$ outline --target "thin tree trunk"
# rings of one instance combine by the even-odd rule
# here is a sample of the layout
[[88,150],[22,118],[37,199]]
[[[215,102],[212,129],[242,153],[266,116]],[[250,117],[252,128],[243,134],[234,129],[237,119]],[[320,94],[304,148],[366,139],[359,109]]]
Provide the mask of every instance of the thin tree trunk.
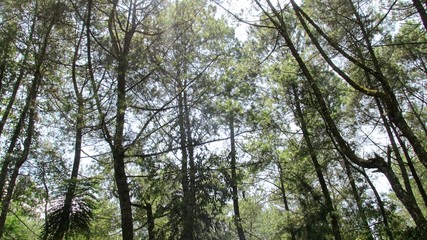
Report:
[[[425,121],[422,118],[422,113],[418,113],[409,97],[406,92],[407,90],[412,95],[416,95],[408,89],[408,85],[407,87],[401,80],[401,84],[404,86],[405,90],[403,90],[403,93],[406,99],[410,109],[415,116],[415,117],[418,121],[418,123],[420,127],[423,131],[424,132],[423,134],[427,135],[427,129]],[[424,72],[427,75],[427,67],[422,59],[419,60],[422,61],[424,67],[422,68],[426,69]],[[426,102],[427,101],[423,101],[425,105]]]
[[342,239],[340,231],[338,216],[334,208],[328,187],[322,171],[322,167],[319,162],[313,145],[311,139],[305,119],[303,114],[298,95],[299,94],[295,86],[292,86],[295,104],[295,108],[294,109],[296,118],[297,118],[301,128],[306,145],[307,145],[310,157],[315,168],[315,171],[321,187],[328,213],[331,219],[332,230],[335,239],[338,240]]
[[[44,222],[46,226],[48,223],[48,207],[50,199],[49,189],[47,184],[46,175],[45,163],[42,163],[41,176],[45,193],[45,197],[44,202],[45,200],[44,209],[44,215],[45,217]],[[47,240],[48,236],[48,232],[46,231],[44,231],[44,233],[42,237],[40,237],[44,240]]]
[[234,223],[236,227],[239,239],[240,240],[246,240],[242,225],[242,220],[240,215],[239,202],[237,182],[238,181],[237,176],[236,155],[236,149],[234,123],[234,113],[232,112],[230,113],[229,114],[229,122],[230,140],[231,150],[230,155],[231,179],[232,197],[233,203],[234,219]]
[[355,170],[362,174],[373,192],[377,201],[378,205],[380,209],[380,213],[382,217],[385,229],[388,236],[389,240],[394,240],[393,234],[392,234],[388,219],[387,214],[385,208],[384,202],[382,200],[380,195],[377,190],[375,186],[372,182],[369,177],[364,170],[361,170],[355,167],[353,167]]
[[[371,38],[366,29],[364,23],[355,6],[351,0],[348,1],[352,7],[359,26],[362,33],[363,38],[370,57],[376,71],[376,75],[374,75],[381,85],[383,90],[388,96],[380,99],[379,98],[375,99],[378,101],[382,100],[386,109],[384,111],[387,115],[390,121],[395,124],[395,126],[399,128],[402,133],[402,135],[406,137],[412,146],[415,152],[419,159],[424,165],[427,169],[427,152],[421,143],[421,142],[412,130],[412,129],[408,124],[403,116],[402,112],[399,107],[399,103],[392,88],[383,73],[381,67],[381,65],[372,46]],[[377,104],[378,107],[381,107],[381,104]],[[384,120],[385,116],[381,115]],[[419,0],[413,0],[416,2]],[[427,225],[426,228],[427,231]]]
[[146,202],[144,207],[147,213],[147,221],[148,239],[151,240],[155,240],[155,218],[153,214],[153,211],[152,206],[150,203]]
[[[24,66],[26,66],[28,58],[29,52],[31,48],[30,46],[27,46],[23,58],[21,65],[24,67],[21,67],[17,78],[13,86],[12,93],[10,97],[7,105],[5,109],[2,117],[0,123],[0,137],[2,134],[3,130],[16,99],[16,96],[21,85],[21,83],[25,75],[26,69]],[[35,19],[33,19],[33,24],[30,31],[29,41],[30,43],[33,39],[34,29],[35,23]]]
[[[396,160],[398,164],[406,191],[404,193],[409,200],[414,203],[418,203],[417,202],[413,193],[412,188],[405,164],[401,155],[397,144],[394,137],[395,135],[400,144],[402,141],[401,136],[397,133],[397,129],[393,124],[388,121],[386,113],[379,98],[374,96],[374,99],[376,104],[385,129],[389,138]],[[408,162],[412,163],[411,158],[405,148],[403,148],[404,153]],[[365,70],[365,75],[369,85],[372,86],[372,82],[369,74]],[[413,166],[410,169],[414,175],[415,173],[416,182],[418,185],[417,178],[418,176]],[[420,190],[420,192],[425,194],[423,187],[422,187],[421,182],[418,186]],[[389,164],[391,164],[391,156],[388,156],[389,160]],[[363,57],[361,58],[363,63],[364,63]],[[359,56],[361,53],[359,50]],[[424,195],[423,198],[425,200]]]
[[[7,152],[0,171],[0,202],[3,197],[3,191],[7,178],[9,167],[12,161],[12,155],[14,150],[20,134],[23,127],[24,122],[27,116],[30,103],[27,101],[22,110],[17,124],[16,125],[12,134]],[[25,67],[31,47],[27,46],[24,54],[24,58],[22,62],[23,67],[20,68],[19,74],[17,79],[13,87],[12,94],[7,105],[4,113],[0,122],[0,138],[9,115],[13,107],[14,102],[19,88],[24,77],[26,71]],[[36,23],[36,14],[34,14],[32,21],[33,21],[29,35],[29,43],[31,43],[33,39],[34,31]],[[38,10],[38,4],[37,0],[34,10],[36,13]],[[30,90],[27,91],[30,92]]]
[[[290,210],[286,193],[286,189],[284,183],[283,174],[283,170],[280,162],[277,163],[277,164],[279,171],[280,190],[281,192],[282,200],[285,206],[285,210],[290,214],[291,213]],[[296,240],[296,236],[295,229],[292,222],[291,222],[289,217],[287,215],[287,219],[290,225],[290,230],[291,238],[292,240]]]
[[[267,1],[273,13],[265,10],[258,0],[254,0],[263,11],[274,25],[284,39],[292,55],[296,61],[307,80],[319,105],[318,110],[322,116],[326,126],[331,136],[336,142],[339,149],[350,161],[362,167],[371,168],[376,168],[380,171],[383,172],[388,179],[396,195],[403,204],[410,214],[419,228],[423,232],[427,232],[427,221],[418,205],[408,196],[406,191],[402,187],[397,176],[383,158],[377,155],[374,158],[366,159],[359,158],[342,136],[334,120],[331,116],[330,111],[323,97],[323,95],[314,77],[311,73],[295,46],[289,34],[285,21],[282,16],[274,7],[270,0]],[[420,161],[423,157],[423,149],[419,142],[415,136],[409,136],[412,131],[405,128],[406,133],[405,135],[419,157]],[[402,121],[394,119],[390,121],[399,123],[398,127],[404,133],[405,124],[402,125]],[[390,119],[401,116],[398,112],[394,113],[388,112]],[[291,0],[292,5],[297,7],[296,2]],[[308,34],[312,35],[310,31],[306,30]],[[395,107],[399,106],[395,103]],[[390,111],[394,109],[386,109]],[[305,22],[301,21],[302,25]],[[427,162],[427,158],[424,158]]]
[[[15,30],[16,29],[12,30],[7,29],[6,32],[6,37],[4,40],[3,44],[2,49],[0,49],[1,58],[0,63],[0,102],[4,101],[3,100],[3,97],[6,91],[7,90],[3,88],[4,86],[5,78],[7,73],[8,63],[13,47],[9,47],[13,44],[15,44],[15,42],[17,35],[17,31]],[[23,66],[25,66],[30,48],[26,48],[26,50],[23,55],[22,67]],[[33,28],[35,21],[33,21],[33,23],[29,33],[29,39],[28,43],[32,41],[32,36],[34,28]],[[11,79],[13,79],[15,75],[13,72],[13,70],[11,71],[12,75]],[[2,132],[0,128],[0,137]],[[25,68],[21,68],[20,71],[21,71]],[[15,97],[11,97],[12,100]]]
[[[371,58],[374,68],[372,69],[351,56],[338,45],[326,34],[322,30],[298,5],[294,0],[290,0],[292,6],[299,20],[302,25],[319,52],[326,61],[333,69],[337,73],[351,85],[355,89],[367,95],[380,97],[381,101],[385,106],[388,118],[393,123],[398,127],[404,137],[406,137],[413,148],[420,161],[427,169],[427,152],[420,140],[415,134],[404,118],[402,112],[399,107],[399,103],[387,79],[382,72],[381,65],[377,59],[371,43],[369,35],[365,28],[357,11],[354,6],[352,1],[348,0],[352,6],[358,24],[362,32],[363,40]],[[325,52],[324,49],[315,36],[308,27],[304,18],[311,24],[322,37],[326,39],[329,44],[347,59],[377,79],[381,85],[382,90],[375,90],[367,88],[356,83],[338,67],[332,61]],[[278,21],[273,19],[271,21],[275,24],[282,35],[288,35],[284,32],[279,28],[286,28],[285,23],[283,19],[271,3],[270,0],[267,1]],[[303,63],[301,57],[296,57],[297,51],[291,49],[296,47],[290,47],[291,52],[296,59],[299,65]],[[300,67],[306,77],[308,69]],[[341,139],[337,139],[339,144],[344,147],[345,141],[341,142]],[[328,123],[328,127],[335,131],[334,127]],[[306,78],[312,79],[314,80],[313,76]],[[324,110],[321,103],[321,111]],[[345,153],[353,155],[351,152]],[[289,35],[288,40],[291,41]],[[354,160],[357,158],[349,158]]]
[[177,81],[178,98],[178,111],[179,109],[178,117],[180,136],[180,148],[182,156],[181,163],[181,183],[183,191],[182,213],[182,217],[183,229],[181,235],[181,240],[192,240],[194,236],[194,227],[193,220],[194,214],[193,207],[191,203],[191,188],[189,179],[188,158],[187,140],[186,129],[185,117],[184,94],[184,87],[182,83],[182,80],[178,79]]
[[[407,160],[408,164],[422,196],[425,203],[427,206],[427,196],[421,183],[416,171],[414,167],[410,156],[407,150],[402,141],[401,137],[398,133],[396,128],[387,118],[387,114],[384,109],[380,98],[374,95],[374,99],[380,116],[388,136],[400,170],[405,187],[408,198],[412,198],[412,202],[416,202],[415,196],[414,196],[408,173],[404,162],[397,144],[394,137],[396,137],[398,141],[402,148],[404,154]],[[370,74],[366,71],[364,71],[367,82],[369,86],[373,86]],[[365,64],[365,60],[362,53],[360,49],[357,49],[357,51],[362,63]],[[391,156],[388,156],[389,160],[391,165]],[[362,29],[364,27],[360,24]]]
[[[26,117],[26,113],[28,110],[28,122],[26,134],[27,135],[24,141],[24,148],[22,153],[15,165],[12,172],[4,199],[0,198],[2,201],[2,211],[0,217],[0,240],[4,233],[4,228],[12,197],[21,166],[27,161],[33,138],[37,104],[36,103],[38,94],[42,79],[42,66],[45,60],[50,35],[56,20],[57,14],[53,13],[48,24],[46,33],[44,36],[40,50],[37,55],[36,53],[34,76],[31,86],[28,93],[25,105],[13,137],[16,137],[15,144],[19,135],[19,131],[22,127]],[[8,165],[12,159],[10,155],[5,161],[5,165]],[[1,191],[4,186],[6,179],[1,179]],[[11,154],[13,151],[14,146],[10,145],[9,150],[12,149]],[[6,172],[4,176],[5,178],[7,175],[7,166],[6,167]],[[6,166],[2,166],[2,176],[4,167]]]
[[[396,131],[392,124],[391,124],[387,118],[387,115],[382,105],[381,99],[375,96],[374,95],[374,100],[378,109],[378,112],[381,119],[392,147],[393,151],[401,173],[402,178],[408,198],[411,198],[414,203],[416,200],[412,190],[412,188],[407,170],[397,145],[393,134],[392,127],[396,133]],[[370,75],[365,70],[365,76],[369,86],[373,85]],[[360,50],[358,52],[362,62],[365,64],[365,61]],[[400,141],[401,140],[399,135],[395,134],[396,138]],[[391,156],[388,155],[389,163],[387,164],[391,164]],[[407,158],[410,155],[406,154]],[[392,153],[387,153],[389,155]]]
[[27,161],[30,150],[32,143],[34,131],[35,120],[35,116],[37,111],[36,106],[36,101],[38,90],[41,80],[41,73],[36,70],[35,76],[32,85],[31,90],[29,94],[29,101],[30,105],[29,109],[28,124],[26,133],[27,133],[26,139],[24,141],[24,148],[22,154],[19,159],[14,166],[12,174],[8,185],[6,194],[2,202],[2,211],[0,217],[0,239],[2,239],[4,233],[6,220],[12,198],[14,190],[21,166]]
[[[193,234],[193,238],[197,239],[198,237],[194,235],[197,226],[195,223],[197,222],[195,218],[197,209],[196,208],[196,170],[194,154],[194,143],[192,135],[192,130],[190,114],[187,91],[183,91],[184,103],[185,122],[186,134],[186,141],[188,153],[189,167],[188,175],[189,177],[189,195],[188,210],[190,215],[191,213],[191,218],[188,219],[189,220],[191,219],[191,227]],[[185,81],[185,87],[188,85]]]
[[[187,95],[186,84],[183,80],[179,79],[177,80],[178,100],[178,104],[179,114],[178,118],[180,135],[180,147],[182,154],[181,165],[182,163],[181,172],[181,182],[183,189],[182,216],[183,230],[182,230],[180,239],[185,240],[195,239],[194,232],[195,234],[195,212],[196,208],[195,189],[195,176],[196,172],[194,158],[194,150],[191,129],[190,112],[189,112]],[[181,70],[178,70],[178,76],[181,76]],[[183,69],[184,73],[185,69]]]
[[358,212],[363,225],[363,226],[369,235],[368,234],[367,239],[372,240],[373,240],[373,236],[370,228],[363,203],[355,182],[352,171],[351,172],[350,164],[346,158],[347,157],[343,156],[343,161],[346,173],[348,177],[352,192],[354,198],[356,202],[358,208]]
[[[427,207],[427,194],[424,188],[423,183],[417,172],[415,167],[409,154],[409,151],[405,145],[405,144],[401,138],[397,138],[400,145],[405,155],[405,157],[407,160],[407,164],[410,169],[413,179],[414,179],[420,194],[423,200],[425,206]],[[397,134],[396,130],[394,127],[393,130],[395,133],[396,136]]]
[[70,219],[70,215],[72,210],[72,202],[74,198],[76,189],[80,163],[83,133],[84,121],[84,100],[82,96],[78,85],[76,73],[76,63],[78,59],[80,49],[80,45],[85,27],[84,25],[82,29],[82,34],[80,35],[78,43],[75,50],[72,62],[72,79],[74,91],[77,101],[77,112],[75,124],[75,138],[74,157],[71,175],[70,174],[70,179],[65,196],[62,214],[62,218],[60,224],[58,228],[54,235],[54,239],[58,240],[63,239],[69,230]]
[[24,126],[24,121],[26,120],[28,112],[30,107],[31,102],[30,94],[31,90],[28,91],[28,96],[25,104],[21,112],[18,122],[15,127],[14,131],[11,137],[8,149],[5,156],[0,173],[0,201],[3,200],[4,189],[6,182],[8,179],[8,174],[10,166],[14,159],[13,154],[20,135],[22,130]]

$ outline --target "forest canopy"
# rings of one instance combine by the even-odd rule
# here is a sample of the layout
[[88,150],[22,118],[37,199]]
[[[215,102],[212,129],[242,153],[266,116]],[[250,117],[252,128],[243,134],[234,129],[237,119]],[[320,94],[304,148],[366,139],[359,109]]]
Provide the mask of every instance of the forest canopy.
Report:
[[426,239],[427,227],[427,30],[427,3],[420,0],[286,0],[282,1],[260,0],[245,1],[205,0],[2,0],[0,8],[0,239],[113,239],[168,239],[172,240],[217,239],[255,240],[260,239],[349,239]]

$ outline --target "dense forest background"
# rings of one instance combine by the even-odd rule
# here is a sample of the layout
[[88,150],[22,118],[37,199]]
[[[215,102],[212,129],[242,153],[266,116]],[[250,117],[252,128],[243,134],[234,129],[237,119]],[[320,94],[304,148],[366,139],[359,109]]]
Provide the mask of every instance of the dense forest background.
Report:
[[282,1],[260,0],[234,2],[198,0],[1,0],[0,8],[0,239],[182,239],[273,239],[426,239],[427,227],[427,57],[427,3],[422,0],[326,0]]

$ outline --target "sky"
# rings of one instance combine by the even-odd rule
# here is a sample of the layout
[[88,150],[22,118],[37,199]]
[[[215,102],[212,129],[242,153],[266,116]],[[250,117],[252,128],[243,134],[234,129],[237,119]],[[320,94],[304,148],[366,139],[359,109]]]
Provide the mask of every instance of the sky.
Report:
[[[238,21],[232,14],[239,16],[246,20],[252,20],[256,19],[256,15],[251,13],[251,0],[237,0],[233,1],[227,0],[226,1],[222,1],[221,6],[217,5],[218,6],[217,11],[218,16],[224,16],[227,18],[229,18],[235,28],[235,34],[238,39],[242,41],[246,40],[248,36],[247,31],[249,29],[249,25],[245,23]],[[225,11],[226,8],[229,12]]]

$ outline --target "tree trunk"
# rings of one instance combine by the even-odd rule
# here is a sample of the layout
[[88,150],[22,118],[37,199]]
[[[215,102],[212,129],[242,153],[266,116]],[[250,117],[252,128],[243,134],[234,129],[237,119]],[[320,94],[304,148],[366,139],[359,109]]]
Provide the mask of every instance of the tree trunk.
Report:
[[18,122],[15,127],[14,130],[13,134],[11,137],[8,149],[5,156],[0,173],[0,201],[3,200],[4,188],[6,183],[8,179],[8,173],[10,169],[10,165],[13,161],[14,160],[13,155],[15,148],[22,130],[24,126],[24,121],[26,120],[28,112],[30,107],[31,102],[30,94],[31,90],[29,90],[28,96],[25,104],[21,112]]
[[[362,33],[363,39],[372,62],[374,66],[375,72],[374,77],[378,80],[382,87],[382,90],[386,93],[386,97],[375,99],[380,102],[384,104],[387,116],[390,121],[401,131],[402,135],[408,139],[413,148],[415,153],[427,169],[427,152],[423,145],[406,121],[400,108],[399,102],[394,92],[387,79],[384,75],[382,70],[381,65],[372,46],[371,39],[369,34],[364,25],[364,23],[355,6],[351,0],[349,0],[354,12],[356,19]],[[381,104],[377,104],[378,107],[381,107]],[[382,116],[383,120],[386,117]],[[419,0],[413,0],[416,2]]]
[[240,215],[239,202],[237,182],[238,181],[237,177],[236,154],[235,140],[234,119],[234,113],[232,112],[230,113],[229,114],[229,122],[230,140],[231,150],[230,155],[231,179],[232,197],[233,203],[234,217],[234,221],[237,231],[239,239],[240,240],[246,240],[242,225],[242,220]]
[[[413,178],[417,186],[419,192],[423,200],[425,206],[427,207],[427,194],[424,188],[423,183],[417,172],[417,171],[413,163],[411,156],[409,155],[409,151],[406,146],[402,139],[398,137],[397,139],[405,155],[405,157],[407,160],[407,164],[411,172]],[[397,134],[394,127],[393,130],[395,133],[396,136]]]
[[183,190],[182,214],[182,218],[183,228],[181,235],[181,240],[190,240],[194,239],[194,211],[192,183],[190,175],[191,175],[192,168],[189,169],[189,148],[186,146],[190,144],[187,138],[187,125],[186,108],[185,104],[186,102],[185,87],[181,79],[177,79],[178,101],[178,107],[179,111],[178,116],[180,136],[180,148],[182,156],[181,163],[181,182]]
[[[283,174],[283,170],[280,162],[277,163],[277,164],[279,171],[280,190],[281,192],[282,200],[285,206],[285,210],[289,213],[291,213],[290,210],[286,193],[286,189],[284,183]],[[292,222],[288,219],[290,218],[288,216],[287,219],[290,225],[290,230],[291,238],[292,240],[296,240],[296,236],[295,229]]]
[[[199,237],[194,236],[195,228],[197,227],[196,222],[196,210],[197,212],[196,205],[196,170],[194,154],[194,143],[192,133],[192,128],[191,124],[190,111],[188,101],[187,91],[183,91],[184,100],[185,123],[186,133],[186,139],[188,153],[189,167],[188,176],[189,174],[189,197],[188,208],[189,206],[188,212],[192,215],[191,226],[193,233],[193,237],[197,239]],[[185,87],[188,85],[185,81]]]
[[[419,0],[412,0],[414,6],[419,14],[424,27],[427,32],[427,15],[426,10],[424,5],[423,7],[423,3]],[[425,2],[424,0],[424,4],[426,4]]]
[[[8,172],[12,159],[12,155],[14,150],[20,134],[23,127],[24,122],[27,116],[30,104],[27,99],[27,101],[22,110],[17,124],[16,125],[12,137],[11,136],[8,149],[0,171],[0,201],[2,200],[4,187],[7,180],[7,176]],[[24,54],[24,58],[22,62],[23,67],[20,68],[19,74],[17,79],[13,87],[12,94],[7,105],[0,122],[0,138],[6,123],[9,115],[13,107],[15,101],[16,95],[21,84],[21,82],[24,77],[26,69],[25,67],[31,47],[27,46]],[[31,43],[33,39],[34,31],[36,23],[36,14],[34,14],[33,20],[31,27],[29,38],[29,43]],[[35,12],[39,9],[37,3],[34,9]],[[28,90],[29,93],[32,90]]]
[[315,168],[315,171],[321,187],[328,213],[331,219],[332,230],[335,239],[338,240],[342,239],[340,231],[338,216],[334,208],[328,187],[322,171],[322,167],[319,162],[313,145],[311,139],[305,119],[303,114],[298,95],[299,94],[295,86],[292,86],[293,93],[295,102],[294,110],[295,112],[295,116],[302,130],[304,139],[308,148],[309,154],[313,164]]
[[133,2],[129,5],[126,28],[122,29],[124,33],[122,44],[118,38],[120,36],[117,32],[116,25],[116,9],[118,5],[118,0],[115,0],[108,19],[108,27],[110,35],[113,52],[115,54],[117,62],[116,73],[117,71],[116,88],[117,97],[116,104],[115,130],[113,138],[107,136],[113,155],[113,163],[115,182],[117,187],[121,216],[122,240],[132,240],[134,236],[132,208],[129,184],[127,180],[125,161],[124,132],[125,115],[127,108],[126,85],[126,76],[129,65],[128,54],[129,56],[131,42],[135,32],[136,32],[136,3]]
[[368,183],[368,184],[373,192],[377,201],[378,205],[380,209],[380,213],[382,217],[385,229],[388,236],[389,240],[394,240],[393,234],[392,234],[388,219],[384,204],[379,193],[378,192],[375,186],[372,182],[369,177],[364,170],[361,170],[357,168],[353,167],[354,169],[362,174]]
[[350,164],[346,158],[347,157],[343,156],[343,161],[345,170],[348,177],[352,192],[354,198],[356,202],[358,209],[358,215],[359,215],[362,222],[364,228],[368,235],[367,234],[367,239],[369,240],[373,240],[373,236],[370,228],[363,203],[355,182],[352,171],[351,172]]
[[[3,40],[3,46],[0,47],[1,60],[0,61],[0,102],[3,102],[3,97],[5,96],[6,88],[4,88],[5,79],[8,72],[12,73],[9,82],[13,82],[15,75],[13,67],[9,72],[8,67],[12,65],[8,61],[14,58],[14,56],[10,56],[13,51],[14,47],[10,47],[16,42],[17,33],[16,29],[8,29],[8,27],[4,27],[8,23],[4,24],[4,19],[2,25],[2,26],[5,30],[6,37]],[[26,66],[29,52],[31,48],[28,46],[22,55],[23,59],[20,66]],[[29,38],[28,44],[32,42],[35,22],[34,19],[35,15],[34,14],[31,28],[29,34]],[[25,68],[21,67],[19,73],[23,75]],[[3,129],[0,124],[0,137]],[[13,96],[9,98],[14,101],[15,97]],[[19,79],[23,79],[20,76],[16,82],[20,82]],[[15,90],[13,90],[13,95],[16,95]],[[3,113],[5,115],[7,114]]]
[[12,198],[14,190],[21,166],[27,161],[30,150],[32,143],[34,131],[35,120],[35,116],[37,111],[36,106],[36,101],[38,90],[41,80],[41,75],[39,71],[36,71],[35,75],[29,95],[29,104],[30,102],[28,121],[27,132],[26,130],[27,135],[24,144],[24,148],[22,154],[19,159],[14,166],[5,197],[2,200],[2,211],[0,217],[0,239],[2,239],[4,232],[5,224],[10,205]]
[[[46,177],[46,168],[45,163],[42,163],[41,170],[41,178],[42,180],[45,193],[44,194],[44,215],[46,216],[44,220],[44,224],[47,225],[48,223],[48,208],[50,200],[49,188],[48,187]],[[45,230],[42,237],[41,235],[41,239],[46,240],[48,239],[48,234],[50,234],[46,231]]]
[[121,214],[121,223],[123,240],[132,240],[134,235],[133,232],[133,220],[131,202],[129,185],[127,181],[125,166],[125,150],[123,144],[125,118],[125,114],[127,106],[126,103],[126,74],[128,63],[126,61],[127,54],[119,60],[118,69],[117,86],[116,121],[114,138],[112,148],[114,165],[113,163],[115,180],[118,192],[119,202]]
[[[387,115],[390,121],[398,127],[404,137],[406,137],[413,148],[420,161],[427,169],[427,152],[420,140],[415,134],[404,118],[398,101],[387,79],[382,72],[381,65],[377,59],[371,43],[369,35],[365,28],[356,8],[351,0],[349,2],[353,8],[356,19],[362,33],[363,40],[375,69],[373,69],[362,63],[348,54],[327,35],[322,30],[296,3],[295,1],[291,0],[292,7],[296,13],[299,20],[302,25],[319,52],[325,60],[332,68],[337,73],[351,85],[356,90],[367,95],[380,97],[381,101],[385,106]],[[307,25],[304,18],[310,23],[323,38],[325,38],[330,45],[347,59],[363,70],[367,72],[375,78],[380,83],[382,90],[370,89],[360,85],[355,82],[337,66],[333,62],[327,55],[324,49]],[[285,23],[283,19],[271,3],[270,0],[268,0],[269,5],[273,11],[274,15],[279,20],[271,19],[282,36],[289,34],[284,32],[279,28],[286,28]],[[301,58],[296,50],[292,46],[290,50],[300,66],[303,73],[309,80],[314,80],[313,76],[309,77],[307,77],[307,72],[310,74],[307,68],[300,65],[305,64]],[[340,137],[336,139],[341,146],[346,145],[345,141],[341,141]],[[328,123],[328,127],[335,132],[335,127]],[[324,108],[323,104],[320,104],[321,112]],[[347,154],[352,155],[351,151],[346,150]],[[290,37],[287,36],[288,40],[291,41]],[[329,121],[326,115],[325,120]],[[318,90],[312,89],[316,92]]]
[[[37,109],[37,97],[42,79],[42,66],[45,61],[47,49],[51,32],[56,21],[57,14],[54,12],[47,23],[46,32],[43,37],[43,41],[40,47],[40,51],[35,54],[35,60],[34,77],[28,93],[25,105],[14,133],[12,141],[8,150],[8,152],[12,153],[22,128],[28,111],[28,122],[26,134],[27,135],[24,141],[24,148],[22,153],[18,160],[15,164],[4,199],[2,199],[0,194],[0,200],[2,200],[2,211],[0,217],[0,240],[4,234],[4,230],[6,219],[14,190],[21,166],[27,161],[33,139],[35,121]],[[3,192],[4,185],[5,185],[8,167],[12,160],[11,156],[7,156],[1,170],[0,191]],[[36,12],[38,7],[36,4],[35,8]]]
[[144,207],[147,213],[147,221],[148,239],[151,240],[155,240],[155,218],[153,214],[153,212],[152,205],[149,203],[145,203],[145,205]]
[[76,189],[80,163],[83,133],[84,119],[84,100],[80,92],[77,80],[76,71],[76,61],[77,63],[80,48],[80,44],[83,36],[84,26],[77,45],[76,46],[72,62],[72,79],[74,91],[77,101],[77,113],[75,123],[75,136],[74,157],[72,169],[64,201],[61,221],[57,231],[56,231],[54,235],[54,239],[58,240],[63,239],[68,232],[70,223],[70,216],[72,209],[72,202],[74,198]]
[[[403,204],[413,218],[419,228],[423,232],[427,232],[427,221],[416,203],[408,196],[406,191],[402,187],[397,177],[393,171],[386,163],[382,157],[376,155],[374,158],[368,159],[359,158],[342,136],[331,115],[317,82],[305,63],[295,46],[288,32],[286,23],[282,16],[274,7],[270,0],[267,0],[274,17],[269,12],[264,10],[264,12],[279,32],[284,39],[292,55],[298,64],[302,72],[306,78],[312,90],[316,100],[319,105],[318,110],[324,120],[326,126],[331,136],[338,146],[338,150],[342,152],[350,161],[362,167],[371,168],[376,168],[383,172],[388,179],[396,195]],[[408,130],[409,126],[405,125],[405,121],[400,121],[401,114],[390,108],[387,109],[389,117],[393,123],[398,123],[397,126],[404,134],[413,147],[421,162],[425,152],[415,135],[411,135],[412,131]],[[290,0],[295,9],[297,8],[295,1]],[[263,9],[262,5],[256,0],[256,2],[261,9]],[[312,35],[306,26],[304,26],[308,34]],[[398,105],[396,102],[395,106],[397,109]],[[425,159],[427,164],[427,153]],[[305,22],[301,21],[302,25]],[[386,104],[390,105],[390,102]]]
[[[16,96],[21,85],[21,83],[25,75],[26,68],[24,66],[26,66],[28,57],[29,51],[31,48],[28,46],[24,53],[23,60],[21,64],[23,67],[21,67],[17,78],[13,86],[12,94],[10,97],[7,105],[0,122],[0,136],[1,136],[5,125],[6,125],[7,120],[15,102],[16,98]],[[33,35],[33,30],[34,26],[34,22],[29,37],[29,41],[32,41]]]
[[126,177],[124,158],[125,160],[124,150],[119,148],[116,147],[113,151],[114,171],[115,182],[116,184],[119,198],[119,202],[121,217],[122,239],[125,240],[132,240],[134,236],[133,231],[133,219],[131,202],[130,195],[129,185],[127,181],[127,175]]

